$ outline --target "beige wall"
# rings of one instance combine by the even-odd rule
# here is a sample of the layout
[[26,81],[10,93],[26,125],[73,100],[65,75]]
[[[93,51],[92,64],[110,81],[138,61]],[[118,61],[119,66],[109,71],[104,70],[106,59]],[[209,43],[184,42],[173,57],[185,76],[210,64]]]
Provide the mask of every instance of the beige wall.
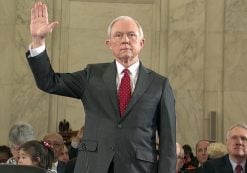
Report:
[[[47,43],[48,51],[51,56],[51,60],[55,70],[63,72],[80,70],[90,63],[112,61],[113,57],[104,44],[106,38],[106,28],[111,20],[120,15],[129,15],[139,20],[143,27],[146,40],[145,48],[141,55],[142,62],[148,67],[170,78],[176,98],[177,120],[177,139],[181,144],[188,143],[194,146],[197,140],[204,138],[210,138],[209,113],[216,110],[217,121],[216,134],[217,140],[223,141],[225,132],[233,123],[242,122],[246,123],[247,101],[246,77],[247,71],[247,61],[245,57],[247,44],[247,2],[240,0],[118,0],[46,0],[51,20],[57,20],[61,23],[48,38]],[[0,0],[0,55],[1,59],[0,68],[0,104],[1,108],[0,115],[0,127],[5,130],[0,130],[1,144],[8,144],[8,130],[15,121],[27,121],[33,125],[36,131],[36,136],[40,139],[48,131],[56,131],[59,122],[65,118],[70,122],[73,130],[79,129],[84,122],[84,114],[80,100],[48,95],[37,89],[24,55],[30,41],[29,31],[28,33],[30,9],[35,0]]]

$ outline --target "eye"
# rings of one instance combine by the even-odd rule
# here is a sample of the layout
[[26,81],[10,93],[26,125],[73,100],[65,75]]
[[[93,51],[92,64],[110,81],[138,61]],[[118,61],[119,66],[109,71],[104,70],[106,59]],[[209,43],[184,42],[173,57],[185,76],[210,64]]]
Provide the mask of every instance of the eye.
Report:
[[243,136],[242,135],[241,139],[243,142],[247,142],[247,137]]
[[134,33],[128,33],[128,36],[131,37],[136,37],[138,36]]
[[116,38],[121,38],[122,34],[120,33],[115,33],[114,36]]

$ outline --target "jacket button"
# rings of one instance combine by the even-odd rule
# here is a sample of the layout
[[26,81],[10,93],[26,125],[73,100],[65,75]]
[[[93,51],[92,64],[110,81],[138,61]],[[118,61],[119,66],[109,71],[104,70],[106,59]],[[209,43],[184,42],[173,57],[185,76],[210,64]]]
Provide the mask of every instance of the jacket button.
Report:
[[114,151],[114,147],[112,146],[109,148],[113,151]]
[[123,127],[122,124],[118,124],[117,126],[118,128],[122,128]]

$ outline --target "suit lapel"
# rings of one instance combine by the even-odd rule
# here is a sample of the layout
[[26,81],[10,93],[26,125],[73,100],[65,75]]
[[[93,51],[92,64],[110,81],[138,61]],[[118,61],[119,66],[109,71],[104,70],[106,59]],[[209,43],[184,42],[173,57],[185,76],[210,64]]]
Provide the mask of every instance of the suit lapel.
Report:
[[133,93],[129,104],[127,107],[123,117],[124,119],[127,115],[128,117],[128,113],[136,103],[138,100],[143,94],[147,88],[151,83],[153,79],[153,75],[150,74],[150,70],[149,70],[142,66],[141,62],[140,64],[139,71],[137,82]]
[[233,169],[229,159],[229,155],[226,155],[224,158],[224,163],[222,165],[222,173],[224,172],[225,173],[233,173]]
[[[149,70],[142,66],[142,65],[140,62],[139,72],[137,81],[134,92],[133,92],[131,100],[129,104],[126,109],[126,110],[122,119],[124,119],[124,117],[128,116],[128,113],[136,103],[138,100],[143,94],[149,85],[151,84],[153,77],[150,73],[150,70]],[[117,116],[118,122],[120,119],[120,115],[119,110],[117,94],[116,80],[116,76],[117,72],[115,61],[114,62],[109,65],[109,66],[105,71],[103,75],[103,80],[106,86],[108,94],[109,94],[111,102],[112,103],[115,114],[116,115],[119,115],[119,116]]]
[[109,65],[109,66],[105,71],[103,75],[103,80],[107,89],[107,91],[110,97],[111,103],[112,103],[115,114],[115,115],[119,115],[117,118],[120,119],[119,110],[118,105],[117,90],[116,83],[116,77],[117,71],[115,61],[114,62]]

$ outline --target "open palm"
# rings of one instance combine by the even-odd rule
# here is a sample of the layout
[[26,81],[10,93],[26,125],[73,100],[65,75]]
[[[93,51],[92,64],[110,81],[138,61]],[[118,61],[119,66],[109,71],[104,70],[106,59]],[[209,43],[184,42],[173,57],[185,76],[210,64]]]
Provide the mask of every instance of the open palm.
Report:
[[48,21],[48,15],[47,8],[46,4],[43,4],[43,3],[39,1],[40,2],[35,3],[31,10],[31,16],[30,31],[32,38],[39,39],[44,39],[47,35],[48,33],[52,31],[54,27],[58,24],[58,22],[54,22],[50,23]]

